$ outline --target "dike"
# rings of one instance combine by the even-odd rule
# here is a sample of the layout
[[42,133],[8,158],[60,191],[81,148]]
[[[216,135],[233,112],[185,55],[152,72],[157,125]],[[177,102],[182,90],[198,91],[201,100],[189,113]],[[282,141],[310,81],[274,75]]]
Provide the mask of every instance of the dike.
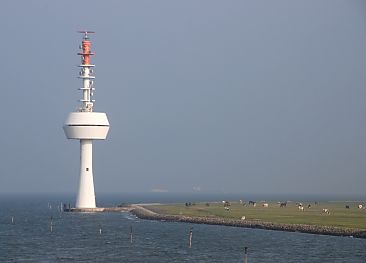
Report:
[[220,225],[237,227],[252,228],[270,230],[293,232],[338,236],[345,236],[359,238],[366,238],[366,230],[350,228],[345,228],[329,226],[310,225],[302,224],[285,224],[266,222],[259,221],[241,220],[213,217],[195,217],[175,215],[164,215],[154,212],[143,206],[133,205],[131,208],[130,212],[141,219],[155,220],[177,222],[182,222],[198,224]]

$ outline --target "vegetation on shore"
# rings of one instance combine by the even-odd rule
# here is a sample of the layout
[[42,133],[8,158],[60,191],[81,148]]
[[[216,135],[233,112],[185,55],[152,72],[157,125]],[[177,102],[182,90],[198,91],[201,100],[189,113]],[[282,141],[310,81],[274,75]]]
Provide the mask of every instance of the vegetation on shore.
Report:
[[[185,216],[207,218],[217,218],[241,220],[244,216],[247,221],[269,222],[279,224],[301,224],[321,226],[327,226],[358,229],[362,230],[366,230],[366,210],[357,207],[362,202],[321,202],[317,203],[311,202],[303,202],[303,211],[298,208],[298,203],[289,201],[285,207],[280,207],[279,202],[258,202],[255,206],[238,202],[230,202],[230,206],[225,209],[223,202],[211,202],[209,203],[163,204],[155,205],[149,205],[148,209],[163,215],[170,215]],[[324,212],[323,209],[328,209],[329,214]],[[267,203],[268,207],[262,206]]]

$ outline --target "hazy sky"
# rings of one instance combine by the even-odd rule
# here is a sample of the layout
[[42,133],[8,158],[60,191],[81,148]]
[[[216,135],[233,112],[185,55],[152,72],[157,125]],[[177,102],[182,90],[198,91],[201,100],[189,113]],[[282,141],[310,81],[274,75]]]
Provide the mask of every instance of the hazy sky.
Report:
[[93,43],[95,70],[95,110],[107,112],[111,125],[108,140],[94,142],[94,179],[96,192],[143,192],[160,189],[176,192],[204,191],[259,193],[365,194],[366,180],[366,2],[349,0],[279,1],[216,1],[212,0],[158,1],[9,1],[0,2],[0,81],[1,85],[0,120],[0,192],[76,192],[79,177],[79,141],[65,139],[62,127],[68,113],[79,106],[81,81],[77,77],[80,58],[76,55],[81,38],[77,30],[94,30]]

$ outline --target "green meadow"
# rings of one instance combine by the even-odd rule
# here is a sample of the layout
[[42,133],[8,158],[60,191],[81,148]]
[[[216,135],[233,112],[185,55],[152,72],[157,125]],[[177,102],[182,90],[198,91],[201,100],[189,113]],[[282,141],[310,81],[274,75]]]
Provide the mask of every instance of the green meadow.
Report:
[[[255,220],[275,223],[294,224],[304,224],[313,225],[332,226],[348,228],[366,229],[366,210],[357,208],[359,204],[364,204],[361,202],[340,202],[320,202],[316,204],[313,202],[302,202],[304,209],[303,211],[299,210],[296,202],[288,202],[286,207],[280,207],[279,202],[266,202],[268,207],[263,206],[264,202],[258,202],[255,206],[246,204],[245,206],[239,202],[230,202],[229,210],[226,210],[222,202],[198,203],[193,203],[187,207],[186,204],[169,204],[149,205],[148,208],[160,214],[167,215],[179,215],[199,217],[215,217],[235,219],[241,219],[244,215],[246,220],[255,221]],[[323,212],[323,209],[328,209],[329,214]],[[310,203],[310,208],[307,207]]]

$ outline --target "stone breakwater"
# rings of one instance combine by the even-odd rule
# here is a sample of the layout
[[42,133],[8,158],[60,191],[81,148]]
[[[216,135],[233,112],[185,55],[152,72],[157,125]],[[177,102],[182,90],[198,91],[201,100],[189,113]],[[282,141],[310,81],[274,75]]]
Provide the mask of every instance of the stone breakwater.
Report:
[[317,234],[339,236],[351,236],[357,238],[366,238],[366,230],[349,228],[345,228],[329,226],[310,225],[302,224],[285,224],[266,222],[258,221],[242,220],[214,217],[195,217],[176,215],[164,215],[156,213],[143,206],[134,205],[131,208],[130,212],[139,218],[151,220],[160,220],[178,222],[182,222],[200,224],[219,225],[239,227],[252,228],[271,230]]
[[85,213],[89,213],[106,212],[128,212],[132,209],[129,207],[99,207],[95,208],[64,208],[63,212],[72,212]]

